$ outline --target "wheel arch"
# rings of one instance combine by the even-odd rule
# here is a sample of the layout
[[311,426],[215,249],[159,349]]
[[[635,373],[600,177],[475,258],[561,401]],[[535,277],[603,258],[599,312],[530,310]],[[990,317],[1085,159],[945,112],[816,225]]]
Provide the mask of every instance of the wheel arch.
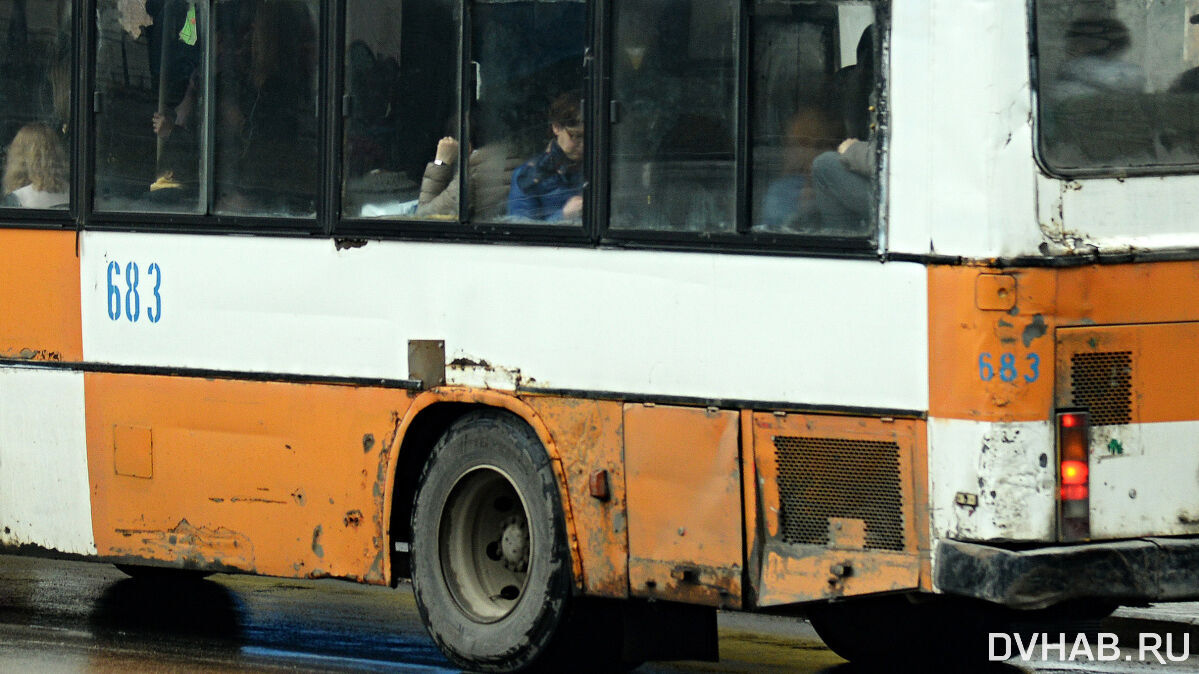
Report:
[[407,553],[395,551],[396,543],[411,543],[411,517],[414,499],[422,469],[437,441],[455,421],[470,412],[483,409],[502,410],[516,417],[533,430],[547,454],[556,480],[566,525],[574,585],[577,591],[583,588],[582,566],[575,524],[561,456],[548,427],[533,408],[514,395],[492,390],[448,388],[423,393],[415,399],[402,420],[392,447],[385,494],[384,507],[388,515],[387,544],[391,560],[391,582],[393,586],[408,575]]

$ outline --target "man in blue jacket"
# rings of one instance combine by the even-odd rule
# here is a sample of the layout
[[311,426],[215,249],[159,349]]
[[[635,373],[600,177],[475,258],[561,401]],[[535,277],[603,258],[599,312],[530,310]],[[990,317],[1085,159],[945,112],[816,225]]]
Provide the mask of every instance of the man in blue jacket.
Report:
[[581,221],[583,202],[582,198],[583,176],[582,166],[584,130],[581,113],[581,91],[575,90],[558,96],[549,107],[550,126],[554,137],[543,153],[523,164],[513,174],[508,200],[508,214],[519,218],[543,221]]

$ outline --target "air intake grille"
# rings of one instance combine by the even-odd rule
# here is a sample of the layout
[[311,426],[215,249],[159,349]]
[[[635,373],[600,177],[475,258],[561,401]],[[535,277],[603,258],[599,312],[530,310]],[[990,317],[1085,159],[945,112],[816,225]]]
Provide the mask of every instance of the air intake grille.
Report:
[[829,517],[859,519],[866,523],[865,548],[902,551],[905,546],[898,445],[890,442],[784,436],[775,436],[775,444],[781,509],[782,539],[791,544],[829,545]]
[[1090,414],[1091,426],[1127,424],[1131,422],[1131,351],[1113,352],[1074,353],[1071,357],[1071,392],[1074,406],[1086,408]]

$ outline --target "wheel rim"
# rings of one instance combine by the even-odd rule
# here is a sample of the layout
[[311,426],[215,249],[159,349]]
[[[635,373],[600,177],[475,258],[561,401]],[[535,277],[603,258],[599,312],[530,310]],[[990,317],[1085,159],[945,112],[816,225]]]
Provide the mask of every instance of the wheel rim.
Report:
[[467,471],[458,479],[444,505],[440,521],[438,549],[446,585],[459,607],[476,622],[486,623],[497,622],[512,612],[524,594],[534,549],[526,504],[508,476],[498,468],[487,466]]

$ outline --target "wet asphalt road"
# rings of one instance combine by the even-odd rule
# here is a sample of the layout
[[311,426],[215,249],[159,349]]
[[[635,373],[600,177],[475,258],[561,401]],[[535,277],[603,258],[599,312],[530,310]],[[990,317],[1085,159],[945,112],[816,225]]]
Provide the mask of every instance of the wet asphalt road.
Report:
[[[41,672],[410,671],[453,671],[423,630],[408,585],[394,590],[337,581],[304,581],[224,575],[197,582],[168,583],[133,580],[110,565],[0,555],[0,670]],[[636,670],[645,673],[693,671],[770,672],[850,672],[841,659],[826,649],[803,621],[770,621],[741,616],[735,626],[721,626],[722,663],[652,663]]]
[[[423,631],[409,586],[392,589],[335,581],[301,581],[220,574],[199,582],[151,582],[131,579],[110,565],[0,555],[0,672],[375,672],[454,672]],[[679,672],[778,672],[848,674],[859,671],[828,650],[805,621],[738,614],[720,615],[720,663],[649,663],[635,671],[644,674],[671,674]],[[1138,662],[993,664],[984,671],[1011,674],[1022,672],[1199,672],[1199,656],[1187,662],[1163,666]],[[1124,629],[1133,629],[1145,623],[1125,623]]]

